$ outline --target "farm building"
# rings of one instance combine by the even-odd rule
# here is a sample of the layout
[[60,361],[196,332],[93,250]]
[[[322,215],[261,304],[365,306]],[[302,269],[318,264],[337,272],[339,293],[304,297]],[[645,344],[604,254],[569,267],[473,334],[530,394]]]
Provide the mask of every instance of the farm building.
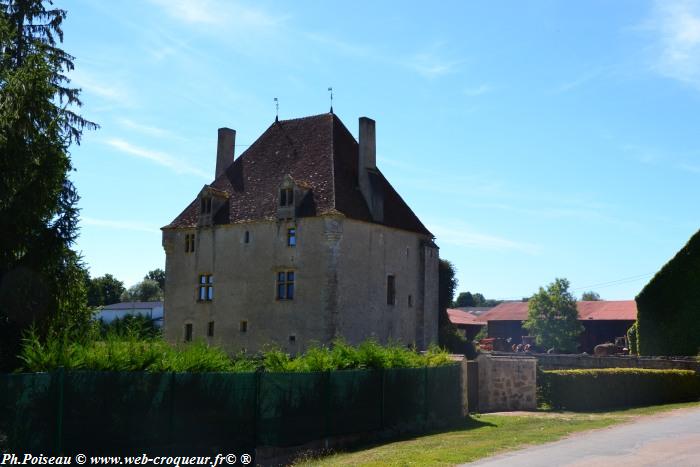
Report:
[[[579,320],[584,327],[584,331],[580,338],[580,351],[591,353],[596,345],[607,342],[614,342],[615,337],[625,336],[626,332],[634,323],[637,317],[637,308],[634,300],[626,301],[577,301]],[[520,343],[523,336],[528,336],[528,331],[521,326],[527,318],[528,312],[528,302],[518,301],[502,303],[480,317],[481,321],[487,321],[488,337],[511,339],[511,343]]]

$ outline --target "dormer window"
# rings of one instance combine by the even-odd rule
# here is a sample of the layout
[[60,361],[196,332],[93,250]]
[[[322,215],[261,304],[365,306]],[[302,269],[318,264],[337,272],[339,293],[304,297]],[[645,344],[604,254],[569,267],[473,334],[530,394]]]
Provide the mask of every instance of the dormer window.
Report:
[[211,197],[203,197],[201,198],[201,202],[200,213],[203,214],[211,214],[212,205],[212,201]]
[[293,188],[281,188],[280,191],[280,206],[283,207],[294,206],[294,192]]

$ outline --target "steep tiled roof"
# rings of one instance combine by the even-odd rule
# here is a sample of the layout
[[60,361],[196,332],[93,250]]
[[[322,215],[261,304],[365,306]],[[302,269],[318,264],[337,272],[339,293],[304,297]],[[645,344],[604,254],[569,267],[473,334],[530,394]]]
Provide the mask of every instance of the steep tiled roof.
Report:
[[452,309],[448,308],[447,311],[450,322],[454,324],[469,325],[486,325],[486,321],[482,320],[482,318],[474,315],[468,312],[457,309]]
[[[320,115],[290,120],[276,121],[212,183],[211,187],[228,192],[229,200],[215,216],[216,223],[226,223],[226,213],[229,223],[276,219],[278,189],[285,175],[289,174],[297,185],[311,189],[300,207],[300,217],[313,216],[339,212],[352,219],[371,221],[371,215],[366,202],[358,187],[358,143],[336,115],[329,113]],[[380,180],[384,193],[384,225],[433,236],[429,232],[380,172]],[[196,227],[199,214],[199,204],[193,201],[165,228]]]
[[[579,320],[636,320],[637,316],[637,309],[635,300],[628,300],[626,301],[581,301],[577,302],[577,307]],[[505,320],[524,321],[527,319],[528,311],[528,302],[517,301],[519,302],[504,302],[494,308],[490,311],[480,316],[479,319],[485,321],[501,321]]]

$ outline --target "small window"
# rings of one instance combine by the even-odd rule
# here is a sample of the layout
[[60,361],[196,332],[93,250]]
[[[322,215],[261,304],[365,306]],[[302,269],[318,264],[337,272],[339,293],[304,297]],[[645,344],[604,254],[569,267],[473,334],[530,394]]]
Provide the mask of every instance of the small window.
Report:
[[413,299],[411,294],[409,294],[408,297],[408,307],[412,307],[413,305]]
[[239,331],[243,333],[247,332],[248,324],[249,323],[245,320],[241,320],[239,324]]
[[282,188],[280,191],[280,206],[284,207],[287,206],[292,206],[294,203],[294,193],[292,188]]
[[295,343],[296,341],[296,336],[294,335],[289,335],[289,342],[291,343]]
[[293,247],[297,246],[296,245],[296,228],[289,228],[287,231],[287,242],[288,246]]
[[388,275],[387,278],[387,305],[394,305],[395,303],[395,276],[393,275]]
[[294,296],[294,289],[295,275],[294,271],[282,271],[277,273],[277,300],[293,300]]
[[244,238],[244,243],[248,244],[250,241],[250,235],[249,231],[245,231]]
[[193,333],[193,326],[191,323],[187,323],[186,325],[185,323],[185,334],[184,338],[185,342],[189,342],[192,341]]
[[186,234],[185,239],[185,252],[187,253],[191,253],[195,251],[195,243],[194,245],[195,238],[195,234]]
[[198,300],[201,302],[212,301],[214,296],[213,275],[209,274],[209,275],[199,275],[198,294]]
[[212,201],[211,197],[202,197],[201,200],[200,213],[203,214],[210,214],[211,212]]
[[209,337],[213,337],[214,335],[214,321],[210,321],[209,323],[208,321],[207,336]]

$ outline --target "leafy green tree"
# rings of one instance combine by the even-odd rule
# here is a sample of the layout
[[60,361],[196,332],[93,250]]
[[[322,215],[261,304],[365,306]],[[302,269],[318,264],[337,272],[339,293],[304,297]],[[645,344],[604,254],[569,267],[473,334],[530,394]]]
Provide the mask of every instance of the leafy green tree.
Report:
[[163,299],[163,292],[158,283],[154,280],[148,279],[144,279],[143,281],[131,287],[120,296],[122,302],[135,301],[159,301]]
[[164,291],[165,285],[165,271],[159,268],[147,272],[149,273],[143,279],[149,279],[158,282],[160,289]]
[[446,312],[447,308],[451,306],[454,298],[454,294],[458,284],[458,281],[456,277],[456,270],[453,264],[449,261],[442,259],[439,260],[438,281],[438,302],[440,317],[439,324],[443,324],[448,321]]
[[93,307],[107,305],[120,302],[120,298],[125,290],[124,284],[109,273],[103,276],[94,278],[88,278],[88,288],[87,292],[88,306]]
[[473,297],[470,292],[461,292],[458,296],[455,302],[455,307],[473,307],[475,302]]
[[581,301],[600,301],[601,299],[600,295],[596,292],[592,291],[582,293]]
[[536,337],[537,344],[548,348],[554,348],[558,351],[565,352],[576,352],[578,344],[578,339],[583,329],[578,320],[578,313],[574,296],[568,291],[569,283],[567,279],[557,278],[554,282],[548,285],[546,289],[540,287],[538,293],[534,294],[528,303],[528,318],[523,325]]
[[44,331],[80,327],[89,323],[84,280],[84,268],[80,258],[71,248],[78,234],[78,195],[67,175],[72,169],[68,148],[73,143],[79,144],[82,130],[96,128],[95,124],[80,117],[74,110],[81,105],[78,89],[71,88],[65,73],[73,69],[72,57],[57,46],[56,40],[63,41],[61,25],[66,16],[65,10],[47,9],[41,0],[0,0],[0,335],[0,366],[12,366],[8,359],[15,355],[20,333],[33,321]]
[[485,306],[486,300],[483,294],[479,293],[474,293],[473,296],[474,306],[478,307]]

